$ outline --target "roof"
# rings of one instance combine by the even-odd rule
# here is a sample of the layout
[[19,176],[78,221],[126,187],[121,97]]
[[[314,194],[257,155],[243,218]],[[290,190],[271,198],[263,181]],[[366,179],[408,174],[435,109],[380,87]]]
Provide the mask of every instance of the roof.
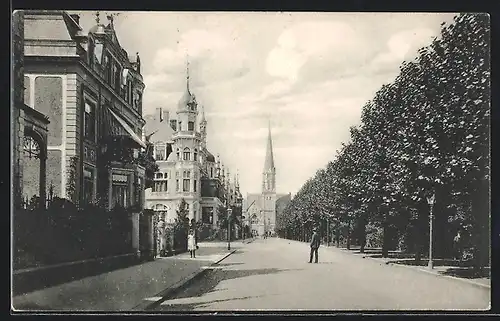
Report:
[[151,135],[150,142],[168,142],[172,141],[172,137],[174,133],[174,131],[170,125],[169,122],[164,120],[161,123],[159,118],[154,115],[145,115],[144,118],[146,122],[145,129],[144,127],[144,132],[146,136]]
[[269,124],[268,131],[268,136],[266,152],[264,167],[264,172],[268,172],[273,171],[275,170],[273,152],[272,144],[271,129]]
[[261,207],[261,200],[262,194],[258,193],[260,194],[247,194],[246,198],[243,201],[243,211],[246,211],[250,209],[251,207],[256,206],[259,208]]
[[207,156],[206,158],[208,162],[215,162],[215,158],[213,154],[211,154],[207,149],[206,153],[207,151]]

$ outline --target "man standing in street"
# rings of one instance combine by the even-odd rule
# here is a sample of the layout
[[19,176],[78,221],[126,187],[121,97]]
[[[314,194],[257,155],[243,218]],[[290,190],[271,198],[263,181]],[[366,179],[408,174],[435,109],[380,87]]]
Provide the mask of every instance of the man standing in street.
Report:
[[313,229],[313,234],[311,239],[310,248],[311,248],[310,253],[310,258],[309,263],[312,263],[313,255],[314,253],[315,257],[315,263],[318,263],[318,251],[320,244],[320,238],[316,228]]

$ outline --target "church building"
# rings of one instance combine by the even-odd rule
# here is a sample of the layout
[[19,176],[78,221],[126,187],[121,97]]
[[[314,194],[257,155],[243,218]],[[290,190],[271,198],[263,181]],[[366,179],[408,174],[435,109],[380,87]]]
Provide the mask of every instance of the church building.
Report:
[[276,218],[284,208],[287,203],[291,201],[291,194],[280,194],[276,192],[276,170],[274,162],[272,138],[270,124],[269,126],[266,153],[262,175],[262,193],[248,193],[243,205],[243,210],[252,234],[256,236],[263,236],[267,231],[272,235],[275,235]]

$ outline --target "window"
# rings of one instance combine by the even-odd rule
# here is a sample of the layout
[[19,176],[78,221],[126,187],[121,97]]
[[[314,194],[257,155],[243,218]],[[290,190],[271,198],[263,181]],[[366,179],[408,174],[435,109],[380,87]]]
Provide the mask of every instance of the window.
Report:
[[166,146],[164,145],[157,145],[156,148],[155,159],[161,161],[166,159]]
[[190,121],[188,123],[188,131],[194,131],[194,122]]
[[197,180],[194,180],[193,187],[193,191],[196,192],[197,192]]
[[189,161],[190,159],[190,152],[189,148],[185,148],[183,154],[183,160],[185,161]]
[[183,192],[189,192],[189,187],[190,179],[183,179]]
[[127,96],[127,100],[130,105],[133,101],[133,88],[132,83],[129,79],[128,81],[127,88],[128,89]]
[[116,87],[115,86],[116,77],[115,79],[116,72],[116,68],[117,68],[115,63],[114,63],[111,59],[109,63],[111,67],[109,78],[110,76],[110,84],[112,87]]
[[180,191],[179,190],[179,186],[180,188],[179,183],[179,179],[176,179],[176,192]]
[[126,185],[118,184],[120,185],[114,184],[113,183],[112,190],[112,204],[115,206],[119,205],[120,206],[126,208],[128,203],[127,198],[128,190]]
[[107,83],[110,83],[111,81],[111,73],[112,75],[111,66],[111,60],[109,54],[106,53],[104,57],[103,63],[104,67],[105,79]]
[[212,224],[213,220],[213,211],[211,207],[202,207],[202,215],[201,220],[202,218],[202,223],[208,224]]
[[191,175],[191,171],[184,171],[183,174],[183,178],[189,178],[191,177],[190,173]]
[[116,63],[115,71],[114,76],[114,86],[115,90],[119,93],[121,88],[121,70],[120,66]]
[[194,151],[193,160],[196,161],[197,161],[198,153],[196,148]]
[[210,170],[210,177],[213,178],[213,167],[211,167]]
[[112,192],[111,199],[113,208],[117,205],[124,207],[128,207],[130,204],[129,197],[130,199],[129,182],[129,175],[123,174],[118,174],[112,173]]
[[182,123],[180,120],[178,123],[178,131],[181,131],[182,129]]
[[84,168],[83,173],[83,178],[84,176],[83,183],[83,200],[84,204],[89,204],[93,202],[94,188],[94,177],[93,170],[92,170],[88,168]]
[[177,130],[176,126],[177,128],[176,120],[170,120],[170,125],[173,130],[175,131]]
[[156,180],[153,186],[153,192],[167,192],[168,190],[167,185],[168,187],[167,180],[158,180],[157,182]]
[[180,153],[179,149],[177,149],[176,156],[177,160],[180,160]]
[[93,141],[95,140],[95,105],[93,104],[89,101],[85,101],[84,125],[83,127],[84,129],[84,137]]
[[94,64],[94,58],[95,44],[92,38],[89,38],[88,51],[89,57],[89,64],[91,68]]

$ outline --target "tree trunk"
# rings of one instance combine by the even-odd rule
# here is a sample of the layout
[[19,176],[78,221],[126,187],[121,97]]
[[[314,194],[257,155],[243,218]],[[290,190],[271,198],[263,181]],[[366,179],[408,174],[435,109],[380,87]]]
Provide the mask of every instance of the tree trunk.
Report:
[[349,219],[347,227],[347,245],[346,243],[347,250],[350,250],[351,242],[351,234],[350,227],[351,223]]
[[422,200],[417,206],[418,215],[415,228],[416,231],[415,236],[415,262],[420,265],[423,250],[427,242],[426,242],[428,235],[427,229],[428,227],[428,219],[430,214],[430,210],[429,206],[426,201],[427,200]]
[[383,237],[382,252],[382,256],[383,258],[387,258],[388,257],[389,245],[389,238],[390,240],[389,233],[389,226],[386,218],[383,224]]
[[336,229],[336,237],[335,235],[336,241],[336,247],[339,248],[340,246],[340,238],[339,227],[337,224]]
[[475,249],[474,258],[474,266],[478,273],[482,270],[482,268],[490,265],[490,232],[489,223],[490,219],[489,214],[489,181],[484,180],[476,183],[478,187],[475,194],[472,199],[472,204],[471,208],[474,219],[474,229],[473,227]]
[[366,232],[367,218],[365,214],[361,219],[360,224],[360,253],[364,253],[366,244]]

